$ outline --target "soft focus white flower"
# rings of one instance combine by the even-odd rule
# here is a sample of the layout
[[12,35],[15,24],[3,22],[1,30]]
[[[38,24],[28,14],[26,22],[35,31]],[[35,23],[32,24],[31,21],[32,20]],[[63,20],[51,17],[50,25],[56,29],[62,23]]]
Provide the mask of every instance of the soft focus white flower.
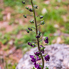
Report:
[[43,8],[42,13],[43,14],[47,13],[47,12],[46,8]]

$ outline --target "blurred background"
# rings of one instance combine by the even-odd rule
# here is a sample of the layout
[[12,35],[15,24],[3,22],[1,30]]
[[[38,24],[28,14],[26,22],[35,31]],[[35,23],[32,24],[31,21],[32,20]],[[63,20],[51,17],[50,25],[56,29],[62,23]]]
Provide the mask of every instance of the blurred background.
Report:
[[[23,15],[31,15],[32,13],[25,9],[27,8],[24,7],[28,6],[26,7],[31,7],[31,5],[30,0],[24,0],[26,1],[26,5],[22,4],[22,0],[0,0],[0,69],[15,69],[16,66],[20,59],[21,58],[22,58],[25,53],[31,49],[31,47],[27,45],[28,40],[29,41],[33,41],[34,43],[35,39],[35,34],[31,32],[28,34],[26,31],[27,28],[30,27],[34,27],[34,26],[33,22],[31,25],[30,20],[34,17],[29,16],[26,18],[23,17]],[[38,9],[36,9],[36,13],[37,17],[39,15],[43,15],[44,17],[45,18],[41,19],[45,21],[45,24],[40,26],[40,31],[41,31],[43,35],[42,38],[45,37],[49,37],[49,45],[57,43],[64,44],[69,44],[69,0],[34,0],[34,4],[38,5]],[[41,23],[39,22],[41,21],[39,17],[35,18],[37,19],[37,23]],[[43,41],[43,45],[45,45],[44,43]]]

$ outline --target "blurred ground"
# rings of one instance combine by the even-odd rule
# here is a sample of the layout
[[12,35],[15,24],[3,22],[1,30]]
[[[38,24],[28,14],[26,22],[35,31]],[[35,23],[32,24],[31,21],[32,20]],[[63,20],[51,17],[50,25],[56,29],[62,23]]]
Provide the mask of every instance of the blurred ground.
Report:
[[[28,16],[27,19],[23,18],[24,13],[25,14],[29,15],[27,14],[32,14],[24,8],[26,7],[24,6],[27,6],[31,7],[30,4],[31,3],[26,0],[26,5],[23,5],[21,1],[23,0],[14,1],[14,0],[13,1],[13,2],[10,0],[0,0],[1,5],[0,6],[0,58],[1,62],[0,63],[0,67],[5,67],[5,69],[15,69],[15,67],[17,64],[17,63],[26,51],[30,50],[30,48],[31,47],[27,46],[27,42],[30,41],[35,41],[35,34],[32,33],[28,34],[27,35],[26,30],[29,26],[30,27],[34,25],[29,22],[32,18],[31,16]],[[45,17],[42,20],[44,19],[45,23],[45,25],[43,26],[39,26],[42,28],[40,29],[43,34],[43,37],[48,36],[49,38],[49,44],[59,43],[61,44],[66,43],[64,44],[69,44],[69,0],[51,0],[53,1],[49,0],[38,0],[36,3],[36,0],[35,1],[34,3],[38,5],[39,6],[37,11],[36,9],[36,15],[42,15]],[[41,20],[40,20],[37,16],[37,21],[39,24]],[[32,37],[29,36],[32,35]],[[4,60],[6,61],[1,61]],[[29,2],[29,6],[28,4]]]

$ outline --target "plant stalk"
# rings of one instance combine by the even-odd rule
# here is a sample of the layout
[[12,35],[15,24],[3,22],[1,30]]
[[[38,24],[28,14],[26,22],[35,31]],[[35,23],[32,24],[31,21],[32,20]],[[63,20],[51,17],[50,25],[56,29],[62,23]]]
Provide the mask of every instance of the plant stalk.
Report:
[[[34,16],[34,21],[36,29],[36,35],[38,35],[38,28],[36,20],[35,10],[34,7],[33,0],[31,0],[32,7]],[[40,51],[39,39],[38,37],[37,40],[38,49],[40,53],[42,61],[42,69],[44,68],[44,60],[41,52]]]

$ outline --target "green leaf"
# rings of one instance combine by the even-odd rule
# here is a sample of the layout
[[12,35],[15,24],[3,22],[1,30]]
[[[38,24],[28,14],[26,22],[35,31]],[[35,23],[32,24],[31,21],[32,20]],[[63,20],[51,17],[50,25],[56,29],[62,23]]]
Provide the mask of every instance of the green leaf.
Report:
[[47,66],[46,69],[49,69]]
[[31,69],[36,69],[34,67]]

